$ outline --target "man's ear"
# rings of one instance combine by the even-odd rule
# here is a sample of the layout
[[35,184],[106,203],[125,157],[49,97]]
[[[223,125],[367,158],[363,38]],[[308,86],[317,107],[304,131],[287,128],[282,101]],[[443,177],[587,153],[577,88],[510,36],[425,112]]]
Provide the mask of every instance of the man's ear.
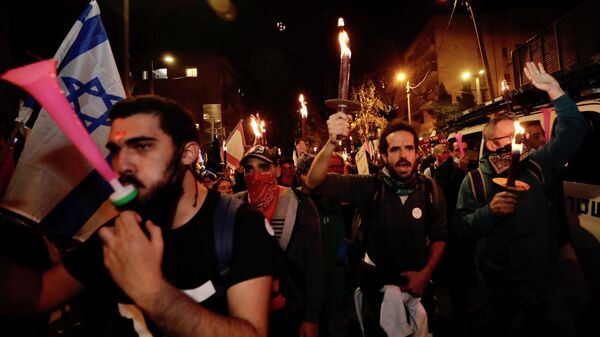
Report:
[[200,148],[198,143],[196,142],[189,142],[184,145],[183,153],[182,154],[181,163],[184,165],[190,165],[194,164],[197,160],[198,159],[199,151]]
[[279,178],[281,175],[281,167],[280,165],[276,165],[275,168],[276,177]]
[[487,140],[485,143],[486,146],[489,151],[494,152],[499,147],[491,140]]

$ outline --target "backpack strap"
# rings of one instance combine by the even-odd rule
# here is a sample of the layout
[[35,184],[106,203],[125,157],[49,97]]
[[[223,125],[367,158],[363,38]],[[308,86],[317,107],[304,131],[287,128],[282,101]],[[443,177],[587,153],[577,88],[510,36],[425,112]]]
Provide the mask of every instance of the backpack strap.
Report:
[[543,186],[545,183],[543,175],[541,166],[536,162],[532,160],[527,160],[526,169],[530,171]]
[[[434,197],[435,190],[433,186],[434,179],[421,174],[420,177],[424,186],[425,208],[424,210],[426,214],[433,214],[434,210],[434,200],[436,200],[435,195]],[[429,224],[430,220],[428,219],[425,224],[425,229],[427,233]]]
[[[213,225],[215,249],[218,269],[221,280],[226,276],[229,271],[233,253],[233,237],[234,227],[237,211],[244,202],[240,199],[219,192],[219,197],[216,208]],[[216,287],[218,297],[224,293],[224,285],[222,283]]]
[[366,231],[366,228],[371,219],[375,216],[379,206],[382,196],[384,192],[384,185],[380,179],[375,179],[375,192],[370,199],[367,206],[364,210],[357,209],[353,221],[352,236],[352,240],[357,243],[358,243],[361,248],[364,248],[364,244]]
[[298,206],[300,202],[300,197],[294,188],[290,188],[291,195],[287,204],[284,224],[281,236],[278,243],[284,252],[287,251],[287,248],[291,239],[295,224]]
[[433,209],[434,201],[435,200],[434,196],[433,179],[426,176],[421,176],[424,182],[425,190],[426,206],[428,211],[432,209]]
[[468,172],[467,175],[468,176],[472,194],[477,202],[480,204],[487,204],[487,191],[485,182],[481,170],[478,168]]

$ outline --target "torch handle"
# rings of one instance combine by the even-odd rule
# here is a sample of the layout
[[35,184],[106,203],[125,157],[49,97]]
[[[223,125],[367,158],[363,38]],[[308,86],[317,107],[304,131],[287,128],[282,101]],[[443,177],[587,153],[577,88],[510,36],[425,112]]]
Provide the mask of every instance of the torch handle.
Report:
[[520,157],[520,154],[517,152],[512,152],[511,161],[511,162],[508,173],[507,180],[507,184],[506,182],[507,187],[515,187],[516,175],[517,177]]

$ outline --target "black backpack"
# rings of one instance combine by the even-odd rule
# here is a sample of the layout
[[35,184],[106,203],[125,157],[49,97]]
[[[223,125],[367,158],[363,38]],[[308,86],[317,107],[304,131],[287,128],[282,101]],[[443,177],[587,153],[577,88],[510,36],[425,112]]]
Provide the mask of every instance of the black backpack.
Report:
[[240,199],[223,193],[219,193],[219,199],[217,203],[213,224],[214,228],[214,235],[215,249],[217,260],[217,265],[219,273],[219,279],[216,283],[216,296],[223,296],[226,290],[223,281],[226,275],[229,273],[231,261],[233,254],[233,234],[236,215],[239,207],[245,203]]

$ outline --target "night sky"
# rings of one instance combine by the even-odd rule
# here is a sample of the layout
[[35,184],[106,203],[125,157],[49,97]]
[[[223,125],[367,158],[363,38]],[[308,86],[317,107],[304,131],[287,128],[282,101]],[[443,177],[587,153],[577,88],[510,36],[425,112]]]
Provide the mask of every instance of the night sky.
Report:
[[[150,53],[197,51],[217,52],[227,58],[238,73],[248,109],[259,109],[276,121],[296,112],[298,92],[302,92],[309,98],[309,109],[325,119],[329,112],[323,105],[324,100],[336,96],[339,58],[336,23],[339,16],[344,17],[351,41],[352,55],[351,82],[367,77],[385,78],[396,70],[403,51],[433,14],[441,14],[449,17],[454,1],[426,0],[396,1],[328,1],[324,0],[288,1],[280,0],[246,1],[232,0],[237,10],[236,19],[230,22],[220,19],[207,4],[207,0],[130,0],[131,58]],[[55,0],[36,3],[22,1],[9,3],[10,65],[1,65],[1,70],[51,57],[89,0]],[[122,0],[99,0],[103,20],[118,64],[122,64]],[[516,5],[530,7],[551,3],[567,11],[583,1],[471,1],[476,13],[492,9]],[[458,1],[457,13],[467,13],[462,1]],[[279,20],[285,24],[286,30],[278,30],[276,24]],[[557,18],[542,17],[545,26]]]

